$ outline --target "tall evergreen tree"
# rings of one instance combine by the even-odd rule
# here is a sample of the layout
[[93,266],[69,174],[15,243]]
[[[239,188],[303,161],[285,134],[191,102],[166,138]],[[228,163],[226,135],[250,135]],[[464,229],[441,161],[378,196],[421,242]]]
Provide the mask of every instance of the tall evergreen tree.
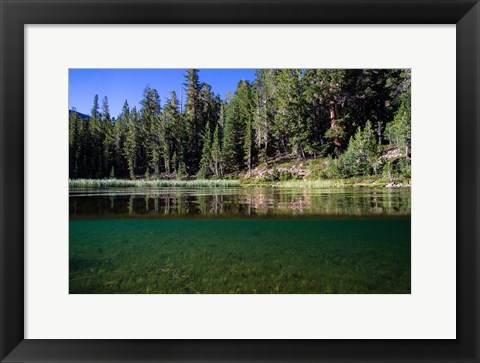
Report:
[[[113,176],[120,178],[154,174],[158,178],[161,172],[176,173],[178,177],[221,175],[250,171],[260,163],[268,164],[273,156],[280,159],[294,155],[301,158],[329,156],[329,165],[335,166],[346,175],[364,175],[376,172],[375,153],[364,150],[376,150],[376,146],[386,143],[401,150],[401,160],[391,165],[395,172],[409,175],[411,140],[411,110],[410,101],[411,73],[409,69],[380,70],[376,69],[332,70],[306,69],[272,69],[256,70],[254,82],[240,81],[233,94],[229,93],[223,102],[207,83],[200,83],[198,70],[192,69],[185,73],[186,102],[184,111],[175,92],[171,92],[162,113],[158,91],[147,86],[144,91],[140,112],[135,107],[130,110],[126,101],[117,119],[111,116],[106,96],[100,108],[98,94],[94,97],[90,118],[71,110],[69,118],[69,178],[102,178]],[[364,147],[374,134],[375,147]]]
[[405,157],[408,157],[410,153],[411,143],[411,99],[410,92],[406,92],[401,96],[402,101],[398,110],[396,113],[392,122],[388,124],[386,131],[387,138],[388,138],[391,144],[395,145],[401,149]]
[[238,126],[236,120],[236,105],[235,100],[229,92],[227,95],[227,102],[225,106],[225,115],[224,138],[222,153],[222,167],[225,173],[231,173],[238,172],[240,169],[238,161]]
[[307,100],[318,106],[320,116],[318,121],[322,122],[327,121],[322,125],[322,129],[326,129],[324,136],[326,141],[330,142],[332,147],[337,150],[342,150],[346,136],[344,132],[345,125],[348,121],[349,114],[342,112],[346,99],[347,70],[341,69],[309,69],[306,73],[308,87],[306,91]]
[[161,119],[161,108],[159,96],[157,91],[147,86],[144,91],[144,97],[141,102],[142,107],[140,112],[141,112],[144,140],[144,148],[146,152],[147,167],[145,173],[149,176],[152,170],[156,177],[159,178],[160,168],[160,161],[162,154],[163,145],[162,144],[164,130],[163,129]]
[[201,141],[200,134],[203,130],[202,129],[200,93],[200,86],[198,73],[198,69],[190,69],[186,71],[184,85],[186,92],[185,115],[185,120],[187,125],[188,135],[188,162],[192,168],[192,172],[195,172],[195,166],[197,166],[200,159]]
[[75,178],[79,177],[79,166],[81,151],[81,141],[80,137],[82,124],[80,118],[79,118],[75,109],[73,109],[69,114],[69,178]]
[[254,82],[256,97],[254,124],[253,126],[255,131],[256,138],[256,145],[259,151],[261,159],[268,165],[268,153],[271,137],[272,120],[274,119],[276,112],[275,104],[276,76],[277,70],[269,69],[262,69],[260,70],[255,70],[256,78]]
[[115,146],[114,129],[111,118],[109,109],[108,100],[105,95],[102,102],[101,125],[101,130],[103,142],[102,148],[103,150],[103,176],[115,176],[114,169],[114,163],[113,161],[115,153]]
[[91,112],[91,118],[89,124],[89,130],[86,132],[90,134],[87,138],[89,142],[86,148],[86,160],[89,165],[87,168],[88,169],[87,174],[91,177],[101,178],[105,176],[103,166],[104,168],[103,159],[103,150],[104,134],[101,119],[101,114],[99,110],[98,95],[95,95]]
[[[179,107],[179,102],[176,94],[173,90],[167,100],[163,111],[165,132],[164,133],[164,154],[165,168],[168,173],[171,173],[172,166],[176,170],[178,162],[178,155],[181,154],[185,144],[185,129]],[[176,158],[172,158],[174,154]]]
[[[241,80],[239,83],[235,92],[235,100],[237,107],[237,111],[235,115],[237,126],[238,124],[237,135],[238,141],[243,141],[243,150],[239,151],[237,159],[239,163],[244,161],[249,172],[251,171],[255,152],[253,124],[254,101],[251,87],[248,81]],[[243,153],[243,160],[240,159]]]
[[211,158],[213,166],[213,171],[216,178],[220,175],[221,155],[221,143],[219,131],[219,127],[218,123],[215,127],[212,143],[211,150]]
[[202,154],[198,173],[197,175],[201,178],[205,178],[210,171],[211,163],[211,143],[210,124],[208,120],[207,122],[203,138],[203,143]]
[[305,151],[308,145],[309,133],[309,123],[310,119],[306,117],[303,96],[304,91],[303,87],[301,70],[297,69],[281,69],[277,76],[277,112],[274,119],[274,133],[279,143],[279,149],[284,153],[293,151],[299,156],[305,158]]
[[137,126],[136,123],[136,111],[135,115],[131,114],[129,106],[126,99],[122,108],[122,112],[118,118],[116,122],[124,124],[124,139],[122,144],[119,139],[117,147],[121,148],[127,164],[128,175],[131,180],[135,179],[135,172],[136,150],[137,143],[136,136],[137,138],[136,131]]

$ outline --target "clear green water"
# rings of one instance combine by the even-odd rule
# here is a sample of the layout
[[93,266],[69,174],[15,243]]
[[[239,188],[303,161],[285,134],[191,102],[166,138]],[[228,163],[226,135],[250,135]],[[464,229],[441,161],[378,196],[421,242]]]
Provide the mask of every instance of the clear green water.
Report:
[[70,293],[165,293],[169,294],[198,293],[220,294],[229,293],[343,293],[410,293],[411,284],[410,203],[410,190],[368,189],[318,191],[300,190],[281,190],[273,188],[235,188],[231,190],[202,189],[198,190],[147,190],[116,190],[70,191]]

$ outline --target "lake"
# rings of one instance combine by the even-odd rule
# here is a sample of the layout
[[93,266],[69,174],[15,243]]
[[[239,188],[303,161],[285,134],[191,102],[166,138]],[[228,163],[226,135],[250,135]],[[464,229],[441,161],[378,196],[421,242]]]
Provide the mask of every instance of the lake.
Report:
[[73,294],[104,293],[161,293],[172,294],[201,293],[210,294],[243,293],[317,294],[330,293],[348,294],[353,293],[411,293],[411,253],[410,220],[411,198],[409,188],[364,188],[314,189],[270,187],[178,188],[138,188],[70,189],[70,229],[69,233],[70,279],[69,290]]

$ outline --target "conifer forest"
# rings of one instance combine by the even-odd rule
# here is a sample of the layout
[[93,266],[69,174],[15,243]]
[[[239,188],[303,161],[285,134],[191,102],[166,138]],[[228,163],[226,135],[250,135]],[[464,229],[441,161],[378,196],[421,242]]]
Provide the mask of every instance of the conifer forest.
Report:
[[72,69],[69,80],[69,294],[411,294],[411,186],[412,182],[411,103],[411,69]]
[[285,180],[303,178],[293,172],[280,172],[274,167],[282,161],[313,161],[314,168],[308,176],[312,179],[341,179],[365,176],[384,176],[410,181],[411,131],[411,114],[410,69],[260,69],[255,71],[255,78],[252,82],[240,80],[236,88],[222,99],[210,85],[201,81],[201,70],[190,69],[185,71],[184,80],[185,99],[181,100],[174,90],[166,100],[161,100],[156,90],[148,86],[144,89],[140,107],[130,107],[127,99],[120,114],[111,116],[107,95],[94,97],[90,114],[86,115],[71,110],[69,123],[69,170],[71,179],[101,179],[106,178],[129,179],[221,179],[252,178],[254,168],[263,166],[266,170],[257,181],[281,178]]

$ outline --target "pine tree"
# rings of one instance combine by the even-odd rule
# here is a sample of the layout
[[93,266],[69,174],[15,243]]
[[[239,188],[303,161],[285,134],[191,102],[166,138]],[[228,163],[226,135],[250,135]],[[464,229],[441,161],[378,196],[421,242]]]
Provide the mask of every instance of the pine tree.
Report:
[[173,170],[175,173],[178,169],[177,165],[178,161],[177,158],[177,154],[175,150],[172,156],[172,161],[171,161]]
[[124,120],[126,128],[125,135],[125,140],[123,144],[123,151],[127,163],[128,173],[131,180],[135,179],[135,164],[137,149],[137,137],[136,132],[138,117],[137,113],[135,108],[131,113],[127,100],[125,100],[122,110],[122,114],[118,118]]
[[315,105],[316,121],[321,123],[321,128],[324,133],[325,140],[320,140],[329,142],[331,148],[337,150],[337,152],[342,150],[344,141],[347,136],[344,129],[347,122],[346,116],[349,114],[343,111],[348,94],[348,74],[347,70],[341,69],[312,69],[305,71],[306,83],[308,86],[305,92],[307,101]]
[[202,131],[201,124],[200,84],[199,83],[198,70],[196,69],[189,69],[186,73],[184,86],[186,90],[185,119],[187,125],[188,137],[188,150],[187,148],[188,164],[194,172],[200,159],[200,132]]
[[343,177],[360,176],[366,176],[377,172],[377,163],[378,159],[376,138],[370,121],[367,121],[364,129],[358,129],[354,137],[351,137],[348,147],[345,153],[341,156],[339,169],[340,169]]
[[210,171],[211,161],[211,138],[209,122],[207,121],[204,134],[203,140],[203,144],[202,153],[199,169],[197,176],[202,179],[206,177],[208,172]]
[[166,102],[163,112],[164,131],[163,136],[163,144],[164,150],[163,154],[166,172],[170,174],[172,165],[176,169],[177,160],[174,161],[172,155],[177,155],[184,143],[184,127],[179,108],[179,102],[175,92],[171,92],[170,97]]
[[164,132],[161,121],[161,109],[159,96],[157,91],[147,86],[144,91],[144,97],[141,103],[142,107],[141,109],[142,125],[144,129],[144,148],[146,152],[146,158],[147,164],[146,169],[150,175],[150,169],[152,166],[156,178],[159,178],[160,168],[160,161],[162,154],[162,148],[163,132]]
[[101,125],[101,132],[103,135],[103,143],[102,147],[103,151],[103,175],[112,177],[112,171],[115,148],[115,143],[113,126],[112,121],[110,114],[108,102],[106,95],[102,102]]
[[86,147],[86,152],[85,157],[87,165],[87,177],[94,178],[101,178],[105,177],[103,159],[103,150],[104,134],[102,126],[101,117],[99,110],[98,95],[95,95],[91,112],[91,117],[88,123],[89,126],[86,137],[88,144]]
[[244,155],[245,160],[248,170],[248,175],[252,174],[251,173],[252,165],[253,161],[254,143],[253,137],[254,138],[253,132],[252,121],[251,116],[244,121],[246,122],[245,126],[245,130],[244,145],[243,144],[244,152],[245,157]]
[[249,173],[251,172],[255,149],[254,141],[253,120],[254,104],[252,90],[249,81],[240,81],[235,92],[235,102],[237,106],[237,111],[235,116],[238,127],[236,134],[236,138],[243,143],[242,148],[237,153],[243,156],[243,160],[239,158],[239,162],[245,162]]
[[93,104],[91,112],[91,117],[92,119],[96,119],[100,117],[99,108],[99,98],[97,94],[94,97]]
[[222,168],[225,173],[233,173],[239,171],[239,165],[237,159],[237,146],[238,141],[236,129],[237,129],[235,117],[235,101],[231,95],[227,93],[227,102],[228,102],[225,106],[225,115],[224,138],[222,150]]
[[221,155],[221,145],[219,131],[219,125],[217,124],[214,131],[213,139],[211,149],[211,158],[213,165],[213,171],[216,178],[218,178],[220,173]]
[[69,178],[77,178],[79,175],[79,159],[81,150],[80,146],[81,146],[80,134],[81,130],[81,121],[77,114],[74,108],[69,114]]
[[277,79],[277,111],[275,119],[274,134],[280,142],[279,147],[283,152],[295,152],[296,155],[305,159],[305,151],[308,147],[309,133],[309,119],[306,115],[303,96],[304,90],[302,79],[302,72],[298,69],[283,69],[278,72]]
[[[225,122],[223,156],[225,168],[227,172],[237,172],[245,165],[252,167],[254,156],[253,113],[253,96],[250,85],[247,81],[243,80],[238,83],[234,96],[228,96],[228,102],[225,108]],[[249,132],[248,138],[246,138],[247,132]]]
[[177,179],[181,180],[187,174],[186,165],[182,158],[179,163],[179,165],[177,173]]
[[85,117],[72,111],[69,117],[69,178],[105,178],[113,175],[120,178],[154,174],[158,178],[163,169],[168,173],[176,172],[179,178],[195,175],[201,176],[231,174],[252,170],[259,161],[268,164],[270,156],[284,157],[293,153],[300,158],[329,156],[329,177],[336,175],[344,177],[377,173],[377,145],[387,142],[400,149],[403,157],[390,166],[394,172],[409,177],[410,173],[411,129],[410,101],[411,75],[410,70],[379,70],[375,69],[331,70],[268,69],[255,71],[255,81],[251,83],[243,80],[238,83],[233,96],[229,93],[223,103],[207,83],[200,83],[197,70],[188,70],[185,76],[187,97],[184,112],[175,92],[170,93],[162,113],[159,96],[156,90],[146,87],[139,112],[126,103],[116,119],[109,114],[108,98],[104,98],[100,109],[98,95],[94,97],[90,117]]
[[277,71],[273,69],[262,69],[255,72],[256,78],[254,82],[256,97],[254,124],[253,126],[255,131],[257,149],[259,150],[261,160],[268,164],[268,155],[271,138],[271,129],[276,112],[275,104],[276,78]]
[[411,144],[411,99],[410,92],[406,92],[402,97],[402,102],[391,123],[387,125],[386,131],[385,133],[391,144],[395,145],[401,149],[404,156],[407,157],[409,156]]

